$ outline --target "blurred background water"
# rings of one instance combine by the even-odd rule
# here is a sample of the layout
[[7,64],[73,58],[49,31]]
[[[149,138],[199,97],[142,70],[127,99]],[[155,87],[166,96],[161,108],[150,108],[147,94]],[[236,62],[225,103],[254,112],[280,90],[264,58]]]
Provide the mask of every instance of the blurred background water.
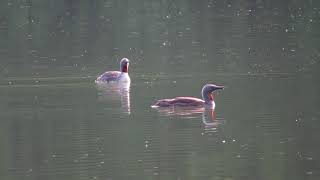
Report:
[[[153,179],[208,179],[212,180],[301,179],[316,180],[320,178],[320,95],[320,2],[312,0],[290,0],[286,1],[268,0],[164,0],[158,1],[130,0],[99,0],[95,1],[57,0],[2,0],[0,6],[0,179]],[[191,96],[200,97],[200,89],[206,83],[215,83],[228,87],[216,95],[216,108],[214,112],[159,112],[149,107],[157,99],[178,96]],[[94,78],[106,70],[118,70],[121,57],[128,57],[131,61],[129,72],[133,83],[127,87],[103,87],[95,85]]]

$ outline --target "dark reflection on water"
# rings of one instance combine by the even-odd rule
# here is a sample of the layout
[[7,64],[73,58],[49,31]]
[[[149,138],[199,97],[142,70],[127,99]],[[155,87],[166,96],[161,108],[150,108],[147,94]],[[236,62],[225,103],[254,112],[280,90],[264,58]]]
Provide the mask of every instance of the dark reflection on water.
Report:
[[161,114],[159,115],[165,116],[170,118],[173,117],[177,117],[183,119],[193,119],[201,117],[203,125],[208,128],[212,127],[215,128],[219,123],[216,119],[216,113],[214,109],[202,107],[160,107],[155,109]]
[[[160,1],[75,1],[71,0],[59,1],[0,1],[0,179],[199,179],[320,179],[319,151],[320,105],[319,93],[320,61],[319,43],[320,39],[320,5],[318,1],[276,1],[272,0],[240,1],[185,0],[177,1],[168,0]],[[156,99],[179,96],[200,96],[199,87],[206,83],[218,83],[228,87],[217,95],[215,111],[199,110],[195,112],[188,110],[176,112],[159,112],[149,107]],[[129,86],[98,86],[93,82],[98,73],[119,68],[117,60],[127,56],[131,61],[130,77],[132,81]]]

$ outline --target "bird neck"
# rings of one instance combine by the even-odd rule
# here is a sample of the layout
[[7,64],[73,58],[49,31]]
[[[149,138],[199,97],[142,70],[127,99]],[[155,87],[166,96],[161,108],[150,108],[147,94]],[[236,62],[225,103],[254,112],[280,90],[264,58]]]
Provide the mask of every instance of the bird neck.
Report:
[[124,73],[128,73],[128,66],[124,65],[126,66],[122,66],[120,69],[121,72]]
[[203,92],[202,95],[202,97],[206,104],[212,104],[210,103],[214,102],[214,95],[211,93]]

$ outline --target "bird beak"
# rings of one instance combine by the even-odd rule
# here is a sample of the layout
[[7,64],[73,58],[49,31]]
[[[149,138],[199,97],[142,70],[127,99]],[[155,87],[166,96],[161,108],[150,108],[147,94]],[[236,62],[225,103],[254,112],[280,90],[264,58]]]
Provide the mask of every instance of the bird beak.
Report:
[[216,86],[215,88],[216,90],[223,89],[224,89],[224,86]]

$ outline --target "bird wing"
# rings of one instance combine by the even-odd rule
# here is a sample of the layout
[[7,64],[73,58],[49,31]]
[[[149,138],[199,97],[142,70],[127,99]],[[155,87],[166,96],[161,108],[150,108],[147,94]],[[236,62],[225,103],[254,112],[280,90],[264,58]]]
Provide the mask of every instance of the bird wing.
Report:
[[114,81],[118,80],[119,77],[121,73],[120,71],[108,71],[104,73],[97,78],[98,81],[105,81],[109,82],[110,81]]

